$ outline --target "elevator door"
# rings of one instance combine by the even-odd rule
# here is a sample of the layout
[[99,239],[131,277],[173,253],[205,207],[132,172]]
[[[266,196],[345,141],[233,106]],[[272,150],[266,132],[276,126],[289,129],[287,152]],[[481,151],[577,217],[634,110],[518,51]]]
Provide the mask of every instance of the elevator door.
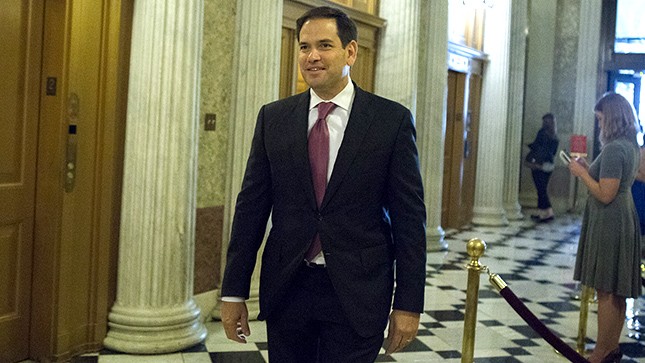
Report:
[[127,83],[130,13],[129,2],[117,0],[4,0],[0,18],[0,68],[3,76],[0,91],[0,205],[0,363],[14,363],[28,358],[39,361],[64,361],[77,354],[100,349],[107,327],[107,314],[114,295],[120,170],[123,156],[122,150]]

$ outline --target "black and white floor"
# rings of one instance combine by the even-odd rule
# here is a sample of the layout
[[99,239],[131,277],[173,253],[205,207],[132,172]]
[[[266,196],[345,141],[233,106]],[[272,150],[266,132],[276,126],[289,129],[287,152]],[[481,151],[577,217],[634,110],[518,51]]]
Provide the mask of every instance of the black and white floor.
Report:
[[[572,279],[572,272],[578,240],[580,219],[573,216],[558,216],[553,222],[536,224],[529,221],[513,222],[507,227],[473,227],[466,230],[447,230],[448,251],[428,253],[427,281],[425,311],[421,320],[422,324],[417,339],[403,352],[390,356],[380,355],[377,362],[461,362],[461,355],[467,280],[466,264],[471,260],[466,252],[466,242],[475,237],[486,241],[487,249],[479,261],[493,273],[499,274],[512,290],[545,325],[564,341],[574,347],[578,333],[580,305],[578,286]],[[483,272],[480,282],[474,357],[476,362],[567,362],[549,344],[536,334],[496,291]],[[143,356],[128,355],[105,350],[98,353],[75,358],[72,362],[127,363],[157,363],[268,362],[265,326],[262,322],[251,322],[252,333],[247,344],[239,344],[226,340],[220,322],[206,322],[210,334],[204,343],[183,352],[165,355]],[[635,300],[629,300],[626,324],[621,341],[624,362],[645,362],[645,328],[638,323],[645,324],[645,296]],[[591,346],[596,335],[596,305],[591,303],[587,328],[587,344]]]

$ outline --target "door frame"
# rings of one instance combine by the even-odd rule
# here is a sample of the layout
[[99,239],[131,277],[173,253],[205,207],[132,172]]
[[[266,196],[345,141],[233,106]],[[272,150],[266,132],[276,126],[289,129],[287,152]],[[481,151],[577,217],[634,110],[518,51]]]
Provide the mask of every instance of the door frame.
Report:
[[[452,228],[460,228],[471,223],[473,214],[474,198],[474,189],[477,165],[478,136],[482,81],[484,64],[487,59],[483,52],[462,45],[449,42],[448,47],[448,88],[447,121],[444,154],[442,209],[442,225]],[[452,74],[454,82],[449,81]]]

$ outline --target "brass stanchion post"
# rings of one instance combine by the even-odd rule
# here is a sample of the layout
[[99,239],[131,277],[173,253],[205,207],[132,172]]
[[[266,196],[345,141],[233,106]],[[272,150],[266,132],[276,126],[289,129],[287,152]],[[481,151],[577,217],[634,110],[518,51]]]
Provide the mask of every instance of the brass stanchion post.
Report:
[[471,259],[470,263],[467,265],[468,273],[467,293],[466,300],[464,324],[464,331],[462,345],[462,363],[472,363],[474,358],[475,333],[477,317],[477,312],[478,294],[480,278],[480,272],[486,268],[479,263],[479,258],[483,255],[486,248],[486,243],[480,239],[474,238],[467,243],[467,252]]
[[584,285],[582,285],[582,290],[580,302],[580,308],[579,323],[576,350],[579,354],[583,355],[585,352],[585,340],[586,336],[588,315],[589,305],[593,298],[594,294],[594,289]]

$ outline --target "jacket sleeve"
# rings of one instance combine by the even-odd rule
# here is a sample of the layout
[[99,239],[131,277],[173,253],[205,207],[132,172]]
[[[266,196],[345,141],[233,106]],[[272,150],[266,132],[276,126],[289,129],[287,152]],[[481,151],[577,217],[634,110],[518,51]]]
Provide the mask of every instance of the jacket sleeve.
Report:
[[426,212],[423,197],[423,186],[420,173],[418,153],[416,145],[416,134],[412,115],[406,110],[397,134],[391,162],[388,186],[388,207],[391,221],[396,265],[396,283],[393,309],[417,312],[423,312],[426,271]]

